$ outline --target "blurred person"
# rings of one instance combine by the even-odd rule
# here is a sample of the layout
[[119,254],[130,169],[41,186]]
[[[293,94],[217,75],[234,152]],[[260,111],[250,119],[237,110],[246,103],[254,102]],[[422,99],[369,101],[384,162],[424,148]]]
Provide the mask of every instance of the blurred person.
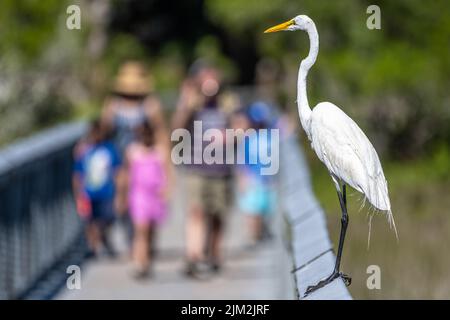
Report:
[[[268,142],[264,143],[261,140],[260,129],[270,129],[273,122],[273,115],[270,105],[263,102],[255,102],[249,106],[246,110],[239,112],[234,118],[234,127],[246,130],[251,128],[255,129],[255,134],[249,134],[248,137],[241,140],[238,146],[238,152],[244,153],[245,163],[237,166],[237,175],[236,175],[238,190],[237,194],[238,196],[237,202],[239,210],[247,216],[247,220],[250,237],[250,244],[254,245],[266,239],[270,238],[270,231],[268,227],[268,221],[275,210],[276,198],[276,193],[274,187],[274,176],[261,174],[262,163],[259,154],[261,152],[260,148],[268,148],[264,151],[265,155],[271,152],[270,148],[271,144],[270,139],[271,135],[267,135]],[[256,159],[255,163],[251,163],[250,159]]]
[[[122,157],[124,157],[127,147],[136,140],[136,129],[144,123],[149,122],[154,129],[156,138],[159,141],[165,142],[164,145],[169,151],[170,146],[169,137],[163,115],[160,101],[153,91],[152,79],[151,75],[142,63],[137,61],[127,61],[120,66],[111,95],[106,100],[102,112],[102,121],[113,130],[113,141]],[[127,213],[127,198],[125,181],[126,177],[123,173],[119,172],[117,183],[117,196],[115,202],[116,209],[121,216],[124,224],[127,230],[129,243],[131,247],[133,236],[133,228],[129,217]]]
[[[207,265],[209,270],[216,272],[220,270],[222,260],[221,251],[224,219],[229,211],[231,168],[224,160],[223,164],[214,163],[208,164],[201,160],[196,164],[195,158],[197,154],[202,154],[206,142],[202,140],[199,146],[202,150],[196,150],[196,145],[190,149],[194,163],[184,165],[184,174],[189,192],[188,205],[188,212],[186,226],[186,264],[185,275],[190,276],[197,276],[203,270],[202,266]],[[219,130],[225,137],[225,130],[229,125],[229,115],[219,105],[221,85],[221,75],[217,69],[204,60],[198,60],[191,68],[189,78],[183,83],[176,111],[172,120],[173,128],[186,128],[196,140],[203,138],[194,136],[194,129],[195,121],[202,124],[202,134],[209,129]],[[211,143],[226,143],[225,139],[216,139]]]
[[156,229],[163,221],[167,214],[168,180],[168,174],[170,169],[167,165],[167,157],[169,156],[163,142],[156,140],[155,130],[149,122],[145,122],[137,128],[137,140],[129,145],[126,150],[124,169],[127,182],[128,206],[134,229],[133,235],[132,255],[136,270],[134,276],[138,279],[147,278],[150,274],[151,246],[154,239],[152,236]]
[[272,112],[272,127],[279,128],[281,137],[284,138],[294,133],[294,131],[298,129],[298,121],[296,121],[298,115],[296,109],[291,109],[288,107],[290,103],[288,97],[280,85],[286,81],[282,76],[281,67],[277,61],[269,58],[262,58],[256,65],[255,85],[256,94],[259,102],[264,102],[271,106]]
[[114,145],[107,138],[108,133],[106,129],[99,120],[93,120],[87,136],[78,142],[74,149],[74,160],[73,187],[78,212],[86,221],[86,235],[91,255],[95,256],[100,252],[102,245],[109,256],[115,256],[115,252],[112,247],[109,241],[108,234],[109,228],[115,217],[113,205],[113,201],[115,194],[115,180],[118,169],[120,165],[120,158]]
[[281,72],[279,63],[275,60],[268,58],[261,58],[256,65],[255,75],[256,93],[259,101],[264,101],[272,105],[276,105],[279,103],[280,89],[280,83],[282,83]]
[[102,113],[102,119],[113,131],[113,140],[121,155],[124,154],[127,147],[131,143],[136,140],[136,129],[145,122],[149,122],[154,128],[156,136],[162,141],[169,141],[160,101],[153,90],[152,77],[146,68],[142,63],[135,61],[126,61],[120,68],[111,95],[106,99]]

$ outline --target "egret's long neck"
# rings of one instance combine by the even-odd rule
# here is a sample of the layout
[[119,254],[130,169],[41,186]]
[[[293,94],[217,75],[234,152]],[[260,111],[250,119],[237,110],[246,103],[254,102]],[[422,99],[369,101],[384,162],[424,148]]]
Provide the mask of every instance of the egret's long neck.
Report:
[[310,48],[308,56],[304,59],[302,61],[299,68],[298,80],[297,101],[299,114],[301,123],[303,128],[307,134],[309,139],[311,139],[310,132],[310,120],[312,111],[308,103],[306,83],[306,78],[310,69],[315,62],[318,54],[319,46],[319,39],[317,30],[314,24],[315,23],[311,23],[309,28],[306,30],[308,34],[310,42]]

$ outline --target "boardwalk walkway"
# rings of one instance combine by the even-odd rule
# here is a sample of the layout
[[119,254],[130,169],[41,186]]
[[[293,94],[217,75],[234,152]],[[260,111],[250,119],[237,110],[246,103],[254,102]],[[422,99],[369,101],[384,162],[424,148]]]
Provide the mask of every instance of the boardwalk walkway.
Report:
[[[281,262],[287,259],[285,250],[283,250],[280,238],[277,233],[271,242],[255,249],[249,249],[245,247],[246,239],[246,226],[242,215],[236,212],[230,213],[230,218],[227,225],[225,251],[226,262],[222,273],[207,280],[194,280],[185,278],[181,272],[183,268],[184,220],[183,199],[179,199],[173,208],[171,217],[161,230],[159,237],[159,255],[154,268],[154,277],[148,280],[138,282],[131,277],[131,265],[126,255],[124,235],[118,227],[114,232],[114,241],[121,251],[121,256],[116,260],[111,260],[104,258],[94,262],[85,263],[81,268],[82,276],[82,288],[78,290],[69,290],[64,288],[56,298],[61,299],[287,299],[294,298],[294,289],[288,287],[292,281],[289,272],[286,268],[289,264]],[[183,188],[182,179],[177,179],[179,191],[175,194],[180,195]]]
[[245,222],[242,215],[235,212],[230,214],[226,235],[226,267],[220,275],[207,280],[196,280],[186,279],[181,272],[183,267],[184,219],[183,199],[181,195],[185,195],[182,176],[178,181],[174,205],[170,219],[161,231],[159,243],[160,252],[155,268],[155,277],[145,282],[137,282],[130,277],[131,265],[125,254],[124,235],[117,229],[114,233],[115,243],[121,250],[121,258],[115,261],[105,259],[88,263],[82,266],[82,290],[64,290],[55,298],[62,299],[296,299],[352,299],[341,279],[337,279],[327,286],[314,292],[308,297],[303,296],[307,287],[314,284],[331,273],[334,263],[333,246],[328,236],[325,215],[312,190],[308,168],[300,146],[294,135],[282,142],[280,151],[279,200],[279,209],[271,226],[275,236],[272,242],[264,246],[250,250],[245,248],[246,238]]

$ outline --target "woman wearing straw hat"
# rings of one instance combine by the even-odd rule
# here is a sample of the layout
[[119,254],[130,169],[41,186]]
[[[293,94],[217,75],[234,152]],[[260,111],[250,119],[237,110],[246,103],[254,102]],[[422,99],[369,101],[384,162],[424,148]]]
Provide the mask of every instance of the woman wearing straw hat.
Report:
[[106,101],[103,111],[102,118],[114,131],[114,140],[120,152],[123,154],[126,148],[131,142],[135,140],[135,129],[145,121],[150,122],[162,136],[160,138],[168,140],[160,102],[157,97],[152,94],[152,78],[145,68],[142,63],[134,61],[127,61],[120,68],[113,88],[112,95]]
[[[142,63],[135,61],[126,61],[120,68],[114,84],[111,96],[107,98],[102,113],[102,120],[113,131],[113,140],[122,158],[128,146],[136,140],[136,129],[146,122],[150,123],[155,130],[155,139],[162,142],[167,146],[167,152],[170,152],[170,143],[159,99],[153,94],[152,79],[145,67]],[[117,181],[117,189],[116,210],[120,215],[124,215],[127,210],[126,205],[127,201],[126,180],[126,174],[119,174]],[[130,227],[129,234],[131,240],[132,234],[132,230]]]

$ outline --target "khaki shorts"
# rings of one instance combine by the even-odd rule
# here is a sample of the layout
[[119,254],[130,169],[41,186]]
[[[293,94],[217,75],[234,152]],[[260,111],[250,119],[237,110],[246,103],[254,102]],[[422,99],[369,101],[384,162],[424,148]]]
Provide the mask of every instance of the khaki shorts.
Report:
[[206,214],[222,216],[227,214],[230,209],[231,196],[230,183],[230,178],[226,177],[206,177],[193,172],[185,172],[187,204],[190,209],[193,206],[199,206],[204,210]]

